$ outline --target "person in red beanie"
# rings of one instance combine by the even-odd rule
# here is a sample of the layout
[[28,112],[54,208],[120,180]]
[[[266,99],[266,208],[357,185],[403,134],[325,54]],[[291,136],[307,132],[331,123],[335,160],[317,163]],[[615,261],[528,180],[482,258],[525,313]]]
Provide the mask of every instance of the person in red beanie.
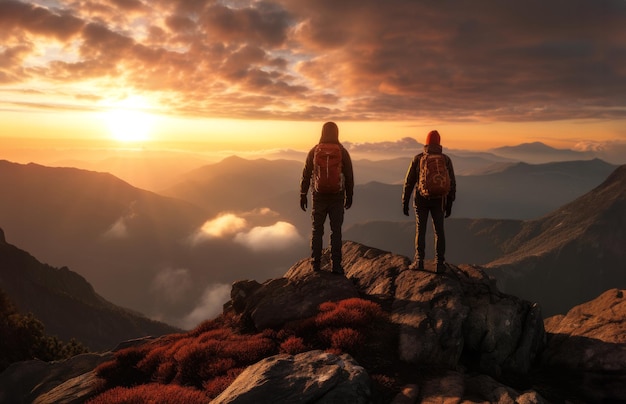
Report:
[[[456,196],[456,181],[451,159],[443,153],[440,134],[435,130],[428,132],[423,152],[417,155],[412,159],[405,178],[402,196],[403,211],[404,215],[409,216],[409,202],[414,189],[414,204],[416,220],[415,255],[414,260],[409,268],[415,270],[423,270],[425,257],[425,241],[427,221],[430,213],[432,219],[435,236],[435,252],[436,270],[439,274],[445,270],[445,255],[446,245],[445,241],[444,218],[451,215],[452,205]],[[441,185],[440,189],[429,189],[429,175],[436,180],[437,185]]]

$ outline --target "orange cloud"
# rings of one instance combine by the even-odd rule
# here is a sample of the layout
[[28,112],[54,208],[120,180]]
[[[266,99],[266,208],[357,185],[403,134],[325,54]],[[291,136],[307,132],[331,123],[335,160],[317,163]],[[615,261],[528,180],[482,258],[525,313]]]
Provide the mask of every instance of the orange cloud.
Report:
[[[333,120],[542,121],[580,118],[601,119],[621,119],[625,117],[626,71],[625,10],[623,0],[552,2],[536,0],[520,2],[495,2],[483,0],[453,4],[402,0],[390,4],[377,0],[316,1],[282,0],[260,2],[99,0],[79,4],[68,0],[57,0],[52,8],[45,0],[25,2],[10,0],[0,2],[0,40],[0,85],[31,87],[49,82],[49,91],[62,85],[83,95],[79,102],[90,103],[85,87],[93,91],[92,99],[105,93],[120,96],[123,92],[153,93],[168,112],[213,117],[302,120]],[[46,40],[64,44],[71,56],[46,53]]]

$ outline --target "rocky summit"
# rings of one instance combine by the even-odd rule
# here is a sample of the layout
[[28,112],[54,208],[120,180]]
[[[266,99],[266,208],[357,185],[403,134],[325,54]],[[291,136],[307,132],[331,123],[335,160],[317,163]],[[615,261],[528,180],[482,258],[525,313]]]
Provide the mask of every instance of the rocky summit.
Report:
[[423,272],[407,269],[410,261],[404,257],[349,241],[343,244],[345,276],[331,273],[327,259],[320,272],[313,272],[309,259],[301,260],[288,271],[283,279],[269,281],[263,284],[250,285],[250,281],[236,282],[233,287],[232,308],[240,313],[246,321],[260,330],[269,326],[276,328],[290,321],[312,315],[319,305],[326,301],[361,296],[377,301],[388,310],[391,321],[396,327],[398,356],[402,361],[414,364],[453,368],[459,364],[463,355],[471,356],[482,371],[497,376],[503,372],[526,373],[546,340],[540,306],[498,291],[493,280],[477,267],[448,265],[446,273],[437,274],[430,261]]
[[[320,403],[436,403],[487,402],[491,403],[618,402],[626,400],[623,381],[626,374],[624,335],[624,295],[622,290],[610,290],[597,299],[560,316],[544,320],[539,305],[499,291],[493,278],[477,266],[448,264],[445,273],[437,274],[431,261],[423,271],[410,270],[408,258],[346,240],[343,246],[345,276],[330,272],[329,251],[325,252],[321,272],[312,271],[309,258],[298,261],[282,278],[265,281],[243,280],[233,284],[230,301],[224,305],[224,316],[236,319],[242,330],[252,334],[270,329],[279,332],[295,322],[315,316],[324,304],[357,298],[375,302],[384,312],[385,322],[377,332],[381,344],[369,346],[367,355],[358,358],[345,353],[313,349],[301,353],[271,355],[247,367],[212,402],[216,403],[285,402]],[[58,402],[80,402],[96,394],[94,377],[77,378],[77,372],[71,372],[72,378],[65,381],[56,378],[56,387],[48,383],[49,391],[37,390],[39,402],[46,402],[45,397],[53,397]],[[24,368],[34,364],[25,363],[10,367],[14,373],[0,375],[0,389],[6,398],[18,397],[11,394],[13,386],[20,386],[21,392],[41,385],[42,375]],[[387,386],[393,395],[376,394],[375,387],[392,378],[394,382]],[[385,363],[387,376],[371,372],[374,367],[380,367]],[[164,337],[146,341],[145,344],[163,343]],[[93,369],[80,369],[84,374],[93,375]]]

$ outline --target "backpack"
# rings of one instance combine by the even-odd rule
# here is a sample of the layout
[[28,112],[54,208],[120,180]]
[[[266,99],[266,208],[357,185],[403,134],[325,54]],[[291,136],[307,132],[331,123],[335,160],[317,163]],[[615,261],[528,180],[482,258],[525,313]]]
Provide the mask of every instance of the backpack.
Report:
[[431,154],[425,153],[420,160],[420,167],[418,183],[418,189],[421,196],[428,198],[433,198],[444,197],[450,192],[451,184],[450,176],[448,170],[445,156],[442,154]]
[[314,153],[313,168],[314,190],[319,193],[336,193],[341,192],[344,188],[344,180],[342,170],[342,151],[339,144],[331,143],[321,143],[316,146]]

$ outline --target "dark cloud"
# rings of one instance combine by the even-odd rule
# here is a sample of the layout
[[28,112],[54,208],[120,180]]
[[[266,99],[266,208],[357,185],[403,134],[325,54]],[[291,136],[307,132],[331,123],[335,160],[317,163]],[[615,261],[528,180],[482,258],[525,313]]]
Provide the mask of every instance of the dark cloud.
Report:
[[[98,0],[76,3],[68,1],[53,9],[37,6],[37,2],[0,1],[0,35],[5,45],[0,47],[0,83],[25,83],[31,78],[71,81],[102,77],[111,83],[107,90],[159,91],[168,101],[167,108],[173,112],[217,116],[318,120],[330,115],[347,120],[367,119],[386,120],[427,119],[453,121],[539,121],[579,118],[623,118],[626,112],[626,3],[622,0],[571,0],[508,2],[476,1],[360,0],[332,0],[220,1],[190,0],[142,2],[138,0]],[[74,45],[81,52],[73,58],[54,57],[33,67],[25,62],[41,50],[40,40]]]
[[[81,19],[71,15],[65,14],[56,14],[44,8],[34,5],[11,0],[0,2],[0,22],[4,34],[0,34],[0,37],[6,36],[14,30],[18,30],[46,37],[51,37],[58,40],[67,40],[78,32],[83,26]],[[18,32],[16,35],[21,36],[22,32]]]

